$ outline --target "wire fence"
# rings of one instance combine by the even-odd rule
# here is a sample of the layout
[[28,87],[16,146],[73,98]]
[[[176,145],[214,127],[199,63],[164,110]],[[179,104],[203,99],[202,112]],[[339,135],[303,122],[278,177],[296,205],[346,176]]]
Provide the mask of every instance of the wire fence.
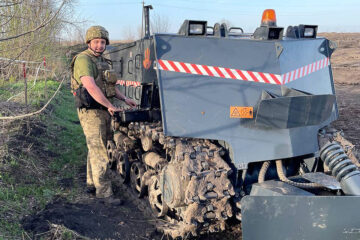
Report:
[[42,112],[43,112],[50,103],[54,98],[57,94],[61,88],[66,78],[66,76],[64,76],[61,81],[57,89],[50,99],[46,102],[42,108],[36,111],[29,113],[19,115],[15,116],[0,117],[0,120],[13,120],[20,119],[28,117],[33,116]]
[[[47,66],[46,58],[44,56],[43,61],[35,61],[17,60],[0,57],[0,81],[2,81],[3,88],[3,92],[7,93],[7,98],[2,102],[10,102],[25,103],[25,112],[11,113],[11,116],[0,116],[0,120],[14,120],[29,117],[43,112],[59,91],[66,78],[66,74],[61,74],[62,78],[59,78],[55,72]],[[30,101],[29,97],[31,92],[37,85],[41,81],[43,81],[43,98],[47,101],[40,109],[29,112],[28,108]],[[47,83],[49,78],[60,82],[60,83],[57,89],[50,98],[48,96],[50,92]],[[8,95],[12,92],[11,96]]]

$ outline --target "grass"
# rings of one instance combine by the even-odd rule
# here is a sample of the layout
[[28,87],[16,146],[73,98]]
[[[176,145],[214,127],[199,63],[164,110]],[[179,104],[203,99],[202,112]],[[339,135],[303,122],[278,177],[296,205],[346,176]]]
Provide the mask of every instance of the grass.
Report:
[[[60,196],[70,200],[75,198],[80,189],[76,182],[74,186],[69,189],[65,189],[59,185],[59,180],[66,178],[72,178],[76,180],[79,170],[85,163],[86,155],[86,145],[84,136],[80,125],[78,119],[72,96],[67,86],[64,86],[52,103],[48,112],[36,117],[34,122],[41,123],[43,131],[34,136],[25,136],[26,134],[13,133],[7,146],[3,146],[7,153],[0,162],[0,239],[29,239],[28,235],[21,226],[21,219],[26,215],[32,214],[44,208],[46,204]],[[44,81],[38,81],[35,86],[30,92],[31,104],[35,109],[47,100],[44,97]],[[49,92],[49,97],[55,91],[59,83],[52,80],[48,80],[47,85]],[[3,89],[9,89],[9,86],[2,85],[0,88],[0,101],[10,97],[8,93]],[[26,149],[19,146],[11,147],[11,140],[16,142],[18,137],[25,138],[18,140],[20,144],[29,145],[34,147]],[[18,90],[24,87],[19,82],[10,87]],[[63,239],[71,239],[68,233],[64,233]],[[23,122],[19,121],[18,124],[27,125]]]
[[53,132],[61,130],[57,136],[57,142],[51,142],[48,146],[51,151],[57,152],[61,152],[61,161],[56,161],[51,164],[51,168],[54,170],[61,170],[69,164],[73,166],[79,166],[83,164],[78,161],[79,158],[86,158],[84,149],[85,141],[82,129],[79,123],[76,111],[74,106],[73,97],[68,90],[61,91],[62,95],[61,98],[56,99],[58,108],[57,106],[54,112],[51,117],[51,121],[55,124],[51,124],[49,130]]
[[[13,97],[15,101],[25,103],[25,97],[24,93],[25,87],[24,81],[11,82],[11,81],[7,82],[0,80],[1,84],[0,85],[0,101],[5,101],[12,97]],[[39,104],[45,100],[45,93],[44,89],[45,87],[45,83],[44,79],[40,80],[38,79],[34,84],[34,80],[29,80],[27,84],[28,88],[28,103],[33,106],[39,106]],[[47,91],[48,95],[52,94],[56,89],[59,83],[53,79],[48,78],[46,83],[47,85]]]

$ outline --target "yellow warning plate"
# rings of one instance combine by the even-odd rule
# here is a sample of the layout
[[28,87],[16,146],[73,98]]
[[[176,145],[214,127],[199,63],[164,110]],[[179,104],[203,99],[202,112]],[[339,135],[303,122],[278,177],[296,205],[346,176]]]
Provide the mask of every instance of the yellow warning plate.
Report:
[[253,117],[253,107],[249,107],[235,106],[230,106],[230,118],[245,118],[252,119]]

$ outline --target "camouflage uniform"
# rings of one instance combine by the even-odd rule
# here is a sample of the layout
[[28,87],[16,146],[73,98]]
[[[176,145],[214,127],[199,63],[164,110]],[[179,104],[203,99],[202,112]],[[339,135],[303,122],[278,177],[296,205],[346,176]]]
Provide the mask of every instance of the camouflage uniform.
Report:
[[87,109],[83,108],[78,110],[78,116],[85,135],[88,149],[87,162],[87,179],[86,181],[88,186],[95,186],[96,190],[96,197],[108,197],[112,195],[111,182],[108,178],[106,172],[108,168],[108,159],[106,147],[107,140],[109,140],[111,135],[110,131],[110,116],[106,110],[94,109]]
[[[77,110],[79,119],[85,135],[88,149],[87,162],[87,179],[86,181],[88,186],[95,186],[96,190],[96,196],[99,198],[103,198],[111,196],[113,194],[110,180],[107,173],[109,165],[109,161],[106,148],[107,141],[111,139],[110,124],[110,116],[105,107],[96,108],[78,108]],[[95,57],[89,50],[86,50],[74,57],[72,64],[72,80],[71,82],[73,94],[77,88],[82,87],[80,78],[83,76],[90,76],[94,78],[95,83],[109,100],[115,95],[115,85],[111,85],[111,91],[109,86],[107,86],[104,75],[104,71],[110,67],[102,56]]]

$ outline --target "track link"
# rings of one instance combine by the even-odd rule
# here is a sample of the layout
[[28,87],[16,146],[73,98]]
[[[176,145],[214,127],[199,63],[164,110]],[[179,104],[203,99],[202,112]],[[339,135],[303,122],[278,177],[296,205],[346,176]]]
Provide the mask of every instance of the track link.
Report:
[[225,152],[218,146],[208,140],[187,138],[177,138],[164,136],[161,122],[150,123],[142,122],[133,122],[126,125],[113,124],[114,140],[108,143],[109,160],[122,166],[114,168],[123,170],[119,173],[123,179],[129,179],[130,185],[136,196],[149,201],[144,208],[152,208],[152,216],[163,219],[158,222],[159,229],[173,238],[191,235],[195,236],[209,232],[217,232],[225,230],[225,221],[234,214],[229,200],[235,195],[233,186],[228,177],[231,173],[231,169],[222,157]]

